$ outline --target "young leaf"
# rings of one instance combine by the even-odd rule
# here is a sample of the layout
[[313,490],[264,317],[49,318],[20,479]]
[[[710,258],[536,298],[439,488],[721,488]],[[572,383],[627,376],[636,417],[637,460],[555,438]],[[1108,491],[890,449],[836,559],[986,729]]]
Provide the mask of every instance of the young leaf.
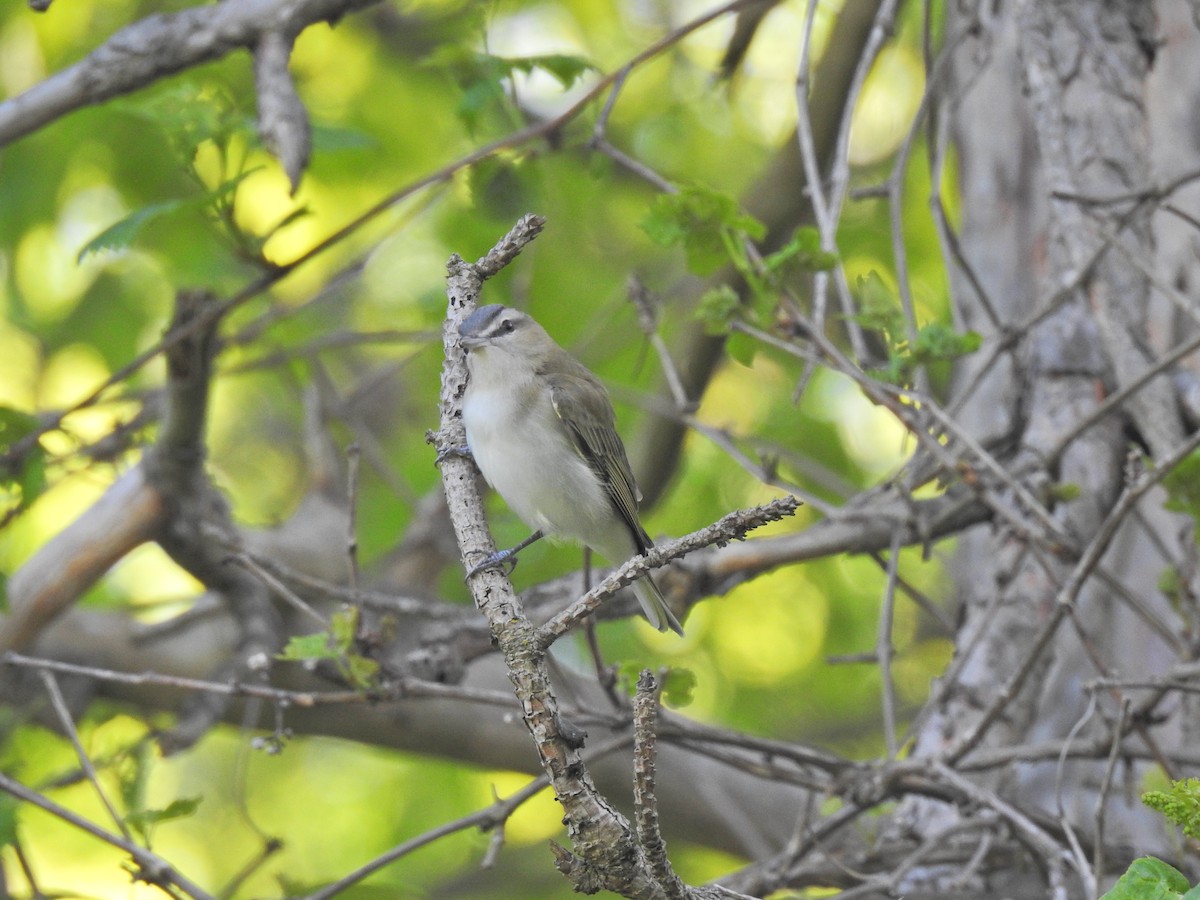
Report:
[[154,827],[164,822],[185,818],[193,815],[203,799],[198,797],[176,799],[163,809],[145,809],[132,812],[125,816],[126,822],[141,835],[148,844]]
[[311,634],[291,636],[286,646],[276,657],[281,660],[300,662],[336,658],[338,654],[336,649],[331,646],[329,633],[324,632],[319,632]]
[[599,71],[597,67],[583,57],[561,54],[550,54],[522,58],[504,59],[513,67],[529,73],[536,69],[541,69],[554,77],[564,90],[570,89],[587,71]]
[[744,260],[730,250],[739,247],[743,239],[760,240],[765,234],[765,226],[748,214],[743,213],[732,198],[698,185],[687,185],[677,193],[659,196],[640,226],[652,239],[663,246],[683,245],[690,271],[702,276],[711,274],[729,261],[744,269]]
[[1185,891],[1189,891],[1189,885],[1186,878],[1174,867],[1154,857],[1141,857],[1133,862],[1110,891],[1102,896],[1100,900],[1179,900]]
[[686,668],[670,668],[662,680],[661,696],[664,703],[675,708],[681,708],[690,705],[694,698],[694,692],[697,682],[697,676],[693,670]]
[[77,254],[76,263],[82,263],[89,255],[107,250],[120,251],[128,249],[147,224],[162,216],[180,209],[186,202],[183,198],[149,205],[137,210],[105,229],[85,244]]
[[735,361],[748,368],[752,366],[760,346],[758,341],[745,333],[738,331],[730,334],[725,345],[726,352]]
[[856,280],[856,292],[859,303],[859,313],[852,318],[864,327],[881,332],[889,342],[893,343],[904,331],[904,322],[898,298],[892,290],[875,270],[870,270],[867,274],[858,276]]
[[1168,510],[1185,514],[1200,522],[1200,451],[1194,451],[1176,465],[1163,479],[1163,485],[1169,496],[1163,506]]
[[444,45],[424,60],[427,65],[446,69],[453,74],[464,92],[455,112],[470,132],[474,132],[480,118],[489,105],[507,103],[508,96],[503,83],[519,71],[528,74],[540,69],[553,76],[566,91],[588,70],[596,70],[595,66],[582,57],[558,54],[507,58],[474,51],[460,45]]
[[790,241],[778,250],[764,258],[765,269],[781,278],[793,272],[816,271],[830,270],[837,263],[837,255],[821,250],[819,233],[814,227],[802,227],[797,229]]
[[78,253],[77,262],[82,262],[89,254],[109,250],[125,250],[149,223],[162,216],[184,210],[202,209],[226,200],[247,177],[262,168],[256,167],[243,172],[201,195],[192,197],[175,199],[147,206],[130,214],[104,230],[85,244]]
[[707,292],[700,298],[695,314],[696,318],[703,323],[707,334],[717,336],[728,334],[732,323],[738,314],[740,303],[739,297],[729,285],[722,285]]
[[1181,829],[1187,837],[1200,840],[1200,779],[1188,778],[1172,782],[1167,791],[1152,791],[1144,793],[1141,799],[1144,804],[1161,813],[1170,821]]

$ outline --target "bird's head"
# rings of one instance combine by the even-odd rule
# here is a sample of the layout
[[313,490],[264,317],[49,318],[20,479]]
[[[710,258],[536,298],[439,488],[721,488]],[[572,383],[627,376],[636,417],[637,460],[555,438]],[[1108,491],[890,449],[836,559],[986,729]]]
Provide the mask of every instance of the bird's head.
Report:
[[477,359],[487,357],[493,360],[519,360],[535,369],[548,356],[562,351],[549,335],[532,317],[521,311],[498,304],[493,304],[477,308],[459,326],[460,339],[470,358]]

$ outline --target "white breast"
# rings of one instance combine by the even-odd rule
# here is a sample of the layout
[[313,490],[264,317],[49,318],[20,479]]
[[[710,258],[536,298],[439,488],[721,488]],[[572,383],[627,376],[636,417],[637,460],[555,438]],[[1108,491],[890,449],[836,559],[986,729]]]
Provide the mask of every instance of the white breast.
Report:
[[469,446],[483,476],[530,528],[543,530],[547,535],[579,540],[616,562],[634,553],[633,538],[613,510],[598,478],[574,449],[552,406],[549,394],[530,378],[516,385],[511,381],[501,387],[477,377],[480,373],[472,367],[472,379],[464,399],[463,416]]

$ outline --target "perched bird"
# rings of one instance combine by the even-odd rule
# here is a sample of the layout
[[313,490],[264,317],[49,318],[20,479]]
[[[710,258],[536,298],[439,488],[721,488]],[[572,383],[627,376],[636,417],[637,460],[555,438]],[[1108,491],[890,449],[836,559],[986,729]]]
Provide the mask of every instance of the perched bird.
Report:
[[[482,474],[524,522],[536,531],[527,541],[484,562],[476,569],[499,563],[544,535],[573,539],[583,543],[616,564],[653,546],[637,515],[637,501],[641,499],[621,440],[616,431],[613,406],[601,381],[559,346],[535,320],[521,311],[495,304],[476,309],[458,328],[470,375],[464,399],[463,416],[468,446]],[[670,628],[681,635],[684,631],[653,580],[647,575],[632,584],[647,620],[660,631]]]

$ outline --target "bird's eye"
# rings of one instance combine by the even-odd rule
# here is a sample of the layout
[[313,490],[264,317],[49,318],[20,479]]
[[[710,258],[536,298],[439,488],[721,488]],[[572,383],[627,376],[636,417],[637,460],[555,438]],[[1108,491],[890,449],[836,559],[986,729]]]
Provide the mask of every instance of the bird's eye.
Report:
[[515,323],[511,320],[505,320],[501,322],[499,329],[501,333],[506,334],[513,332],[515,329]]

